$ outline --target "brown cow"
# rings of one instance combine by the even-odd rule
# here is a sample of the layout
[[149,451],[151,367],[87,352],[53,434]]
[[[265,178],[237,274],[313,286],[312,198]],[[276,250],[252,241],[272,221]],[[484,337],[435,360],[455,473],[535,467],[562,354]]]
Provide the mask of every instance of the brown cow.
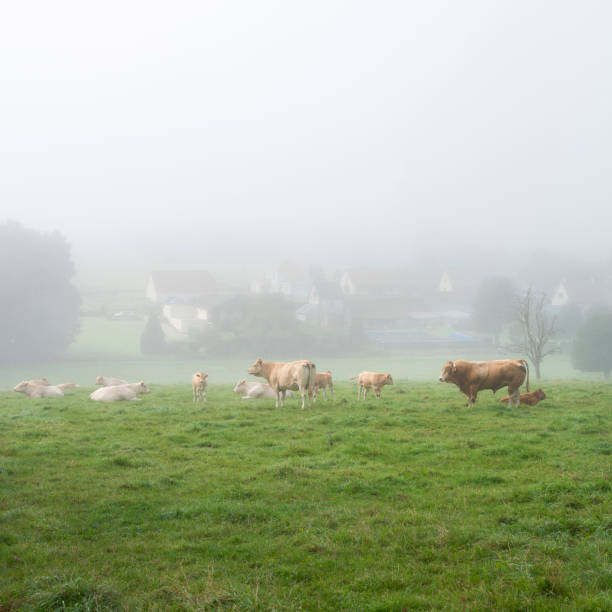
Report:
[[313,390],[315,382],[316,372],[316,368],[314,364],[307,360],[303,360],[292,362],[265,362],[259,357],[248,370],[249,374],[265,378],[270,386],[274,390],[276,401],[276,408],[278,408],[278,403],[279,395],[281,398],[281,405],[284,409],[284,403],[285,395],[287,390],[299,390],[302,398],[302,410],[305,406],[305,394],[308,393],[308,406],[311,407]]
[[509,399],[508,408],[512,407],[513,399],[518,407],[520,403],[520,387],[527,377],[527,391],[529,391],[529,370],[527,361],[523,359],[506,359],[502,360],[471,362],[462,360],[450,361],[445,364],[439,378],[440,382],[447,382],[456,384],[461,392],[465,394],[470,408],[474,405],[479,390],[490,389],[494,392],[503,387],[508,386]]
[[330,370],[328,370],[322,373],[316,373],[314,387],[314,399],[316,402],[317,394],[319,389],[323,389],[325,398],[327,401],[327,388],[329,387],[331,394],[332,400],[334,399],[334,395],[333,380]]
[[358,378],[358,400],[360,399],[362,390],[363,390],[363,399],[365,400],[369,389],[374,389],[377,399],[380,399],[382,387],[387,384],[393,384],[393,380],[391,374],[386,374],[371,372],[361,372],[358,377],[353,377],[349,378],[350,381]]
[[[520,403],[531,406],[535,406],[541,401],[547,398],[547,396],[541,388],[533,392],[528,393],[520,395]],[[507,396],[500,401],[504,402],[509,401],[509,396]]]

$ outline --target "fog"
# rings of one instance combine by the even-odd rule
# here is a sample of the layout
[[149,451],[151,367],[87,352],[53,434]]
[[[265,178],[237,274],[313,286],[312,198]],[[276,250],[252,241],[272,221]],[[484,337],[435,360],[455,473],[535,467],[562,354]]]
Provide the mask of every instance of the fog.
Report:
[[147,271],[152,267],[238,265],[291,258],[316,263],[409,262],[432,253],[450,257],[468,248],[502,256],[540,249],[592,259],[610,257],[612,157],[610,4],[605,2],[326,2],[108,2],[97,6],[75,2],[21,2],[4,6],[0,27],[2,95],[0,102],[0,219],[13,219],[37,230],[59,229],[72,246],[77,270]]

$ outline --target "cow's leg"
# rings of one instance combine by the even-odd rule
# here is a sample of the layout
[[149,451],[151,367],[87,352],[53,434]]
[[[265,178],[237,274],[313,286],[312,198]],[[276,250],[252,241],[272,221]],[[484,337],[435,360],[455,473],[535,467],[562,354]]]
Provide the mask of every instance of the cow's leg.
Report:
[[362,386],[358,384],[358,402],[361,398],[362,390]]
[[278,388],[276,388],[274,389],[275,395],[275,406],[278,410],[279,404],[279,398],[280,392]]
[[301,395],[302,401],[302,403],[301,408],[304,409],[305,407],[306,390],[303,387],[299,389]]
[[324,398],[326,402],[328,398],[327,397],[327,387],[325,387],[323,388],[324,392]]
[[308,406],[310,409],[312,405],[313,387],[309,384],[307,388],[308,400]]
[[508,389],[509,395],[509,400],[507,406],[508,408],[512,408],[513,401],[517,409],[520,404],[520,388],[512,389],[509,385]]
[[375,388],[375,391],[377,399],[380,399],[381,394],[381,390],[377,388],[376,390]]
[[193,391],[193,401],[195,404],[196,400],[196,389],[194,386]]
[[365,400],[367,397],[368,388],[364,386],[364,394],[363,399]]
[[203,402],[207,402],[207,394],[206,389],[203,389],[202,393],[203,397]]

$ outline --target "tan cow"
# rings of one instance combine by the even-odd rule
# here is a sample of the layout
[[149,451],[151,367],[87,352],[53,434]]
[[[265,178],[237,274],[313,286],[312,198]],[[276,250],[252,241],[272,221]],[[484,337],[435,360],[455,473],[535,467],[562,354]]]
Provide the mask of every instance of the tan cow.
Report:
[[119,378],[102,376],[97,376],[95,383],[96,385],[107,386],[115,386],[119,385],[128,384],[128,381]]
[[200,400],[206,403],[207,399],[206,394],[207,380],[208,374],[201,372],[195,372],[192,377],[193,402]]
[[26,394],[29,398],[43,398],[60,397],[64,396],[63,390],[57,386],[33,383],[30,381],[22,381],[12,389],[15,391]]
[[91,400],[103,402],[124,401],[129,401],[140,400],[137,396],[139,394],[146,394],[151,392],[142,380],[138,383],[131,383],[113,386],[105,386],[91,393],[89,397]]
[[520,388],[526,378],[526,388],[529,393],[529,368],[526,359],[507,359],[503,360],[472,362],[462,360],[450,361],[443,366],[439,381],[456,384],[467,399],[470,409],[474,404],[477,398],[478,391],[489,389],[494,392],[503,387],[507,386],[509,399],[507,407],[511,409],[513,400],[518,408],[520,404]]
[[327,388],[329,387],[331,394],[332,400],[334,399],[334,395],[333,380],[330,370],[321,373],[317,372],[315,377],[314,392],[314,400],[316,401],[319,389],[323,389],[325,400],[327,400]]
[[382,386],[389,384],[392,385],[393,381],[391,374],[386,374],[371,372],[361,372],[358,377],[352,377],[348,380],[353,380],[358,379],[358,401],[361,397],[361,393],[363,389],[363,399],[366,400],[368,389],[374,389],[377,399],[380,399]]
[[315,364],[307,360],[303,360],[291,362],[265,362],[259,357],[248,370],[249,374],[265,378],[275,393],[276,404],[276,408],[278,408],[279,395],[281,398],[281,406],[284,408],[285,395],[287,390],[299,391],[302,399],[302,410],[305,406],[305,395],[308,394],[308,406],[311,407],[312,401],[312,397],[316,374],[316,369]]
[[[532,406],[536,405],[541,401],[547,398],[545,392],[540,388],[535,391],[523,394],[520,394],[520,404]],[[509,401],[510,397],[506,396],[499,401],[504,402]]]

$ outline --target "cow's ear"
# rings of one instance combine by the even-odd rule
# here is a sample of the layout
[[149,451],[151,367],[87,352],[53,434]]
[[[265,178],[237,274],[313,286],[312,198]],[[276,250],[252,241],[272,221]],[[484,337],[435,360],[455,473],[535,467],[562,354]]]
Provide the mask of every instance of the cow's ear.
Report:
[[457,371],[457,368],[455,362],[452,362],[452,369],[453,373]]
[[256,362],[257,363],[261,364],[262,362],[263,364],[263,359],[260,357],[259,356]]

